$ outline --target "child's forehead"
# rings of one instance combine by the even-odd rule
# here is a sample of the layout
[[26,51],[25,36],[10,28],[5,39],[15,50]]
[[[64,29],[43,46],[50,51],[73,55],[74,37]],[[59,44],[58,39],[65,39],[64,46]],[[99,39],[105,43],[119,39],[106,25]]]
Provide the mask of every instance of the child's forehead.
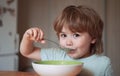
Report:
[[[63,28],[61,30],[62,33],[74,33],[78,32],[77,29],[76,32],[74,28],[70,29],[71,28],[67,26],[63,26]],[[74,31],[73,32],[73,30],[74,30]]]
[[63,25],[63,29],[62,27],[61,32],[67,32],[72,33],[72,31],[68,28],[70,27],[64,27]]

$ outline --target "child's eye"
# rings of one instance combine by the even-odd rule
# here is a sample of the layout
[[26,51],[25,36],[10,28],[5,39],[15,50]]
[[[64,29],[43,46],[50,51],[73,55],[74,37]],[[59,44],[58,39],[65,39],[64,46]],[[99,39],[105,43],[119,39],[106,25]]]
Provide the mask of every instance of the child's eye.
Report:
[[60,34],[60,37],[64,38],[68,36],[65,34]]
[[73,33],[73,38],[76,38],[80,36],[80,34],[79,33],[75,33],[74,35]]

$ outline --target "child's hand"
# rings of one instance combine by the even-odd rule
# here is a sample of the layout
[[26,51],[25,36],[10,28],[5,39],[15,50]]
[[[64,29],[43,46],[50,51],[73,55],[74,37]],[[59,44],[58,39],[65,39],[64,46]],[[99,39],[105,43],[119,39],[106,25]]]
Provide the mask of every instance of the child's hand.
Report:
[[35,27],[36,28],[31,28],[26,31],[24,35],[24,37],[27,37],[27,39],[37,42],[45,43],[45,41],[43,37],[44,37],[44,35],[43,31],[39,28]]

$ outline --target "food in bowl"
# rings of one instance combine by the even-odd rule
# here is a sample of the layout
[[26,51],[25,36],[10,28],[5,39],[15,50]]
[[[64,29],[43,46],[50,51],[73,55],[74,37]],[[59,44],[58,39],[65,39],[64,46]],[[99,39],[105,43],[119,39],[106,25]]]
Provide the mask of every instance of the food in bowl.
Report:
[[63,60],[59,61],[55,61],[52,60],[48,61],[44,61],[32,62],[33,69],[34,69],[36,73],[37,73],[41,76],[75,76],[80,73],[83,66],[83,63],[82,62],[72,61],[61,61]]

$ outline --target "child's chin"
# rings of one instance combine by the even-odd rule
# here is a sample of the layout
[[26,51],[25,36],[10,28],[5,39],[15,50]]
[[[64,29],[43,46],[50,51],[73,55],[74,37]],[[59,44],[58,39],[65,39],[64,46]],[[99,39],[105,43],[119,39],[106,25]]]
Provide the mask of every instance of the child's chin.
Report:
[[78,59],[79,57],[74,54],[68,54],[70,57],[74,59]]

